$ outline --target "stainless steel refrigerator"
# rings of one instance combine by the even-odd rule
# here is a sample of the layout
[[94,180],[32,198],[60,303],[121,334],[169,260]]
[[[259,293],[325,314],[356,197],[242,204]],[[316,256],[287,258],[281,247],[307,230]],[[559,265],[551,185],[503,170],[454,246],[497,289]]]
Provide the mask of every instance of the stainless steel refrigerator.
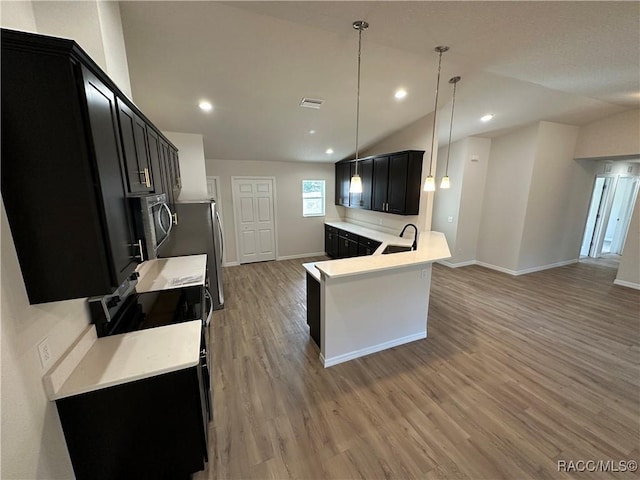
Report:
[[174,211],[177,215],[177,225],[173,226],[169,237],[159,250],[159,257],[166,257],[199,254],[207,254],[209,288],[212,298],[214,309],[222,309],[224,305],[224,299],[222,269],[222,260],[224,251],[222,227],[216,201],[184,201],[174,204]]

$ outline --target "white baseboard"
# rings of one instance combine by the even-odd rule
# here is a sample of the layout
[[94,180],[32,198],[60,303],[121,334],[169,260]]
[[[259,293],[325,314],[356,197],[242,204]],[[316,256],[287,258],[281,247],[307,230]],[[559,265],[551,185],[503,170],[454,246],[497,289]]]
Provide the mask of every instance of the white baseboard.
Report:
[[640,290],[640,284],[627,281],[623,280],[615,279],[613,283],[617,285],[634,289],[639,290]]
[[237,261],[232,261],[234,262],[225,262],[222,266],[224,267],[237,266],[241,264]]
[[326,368],[351,360],[374,353],[428,337],[426,330],[421,332],[396,339],[366,348],[327,358],[326,359],[322,353],[320,355],[320,359],[324,366]]
[[450,268],[457,268],[469,266],[478,264],[476,260],[472,260],[463,262],[452,263],[444,260],[442,261],[435,262],[441,264]]
[[279,256],[275,259],[278,261],[285,260],[297,259],[300,258],[315,257],[320,256],[324,256],[327,254],[324,252],[316,252],[314,253],[308,253],[292,255],[283,256]]
[[522,275],[536,272],[568,265],[573,264],[578,262],[578,259],[571,259],[573,260],[564,261],[520,270],[512,270],[508,269],[498,266],[479,261],[474,262],[477,265],[494,270],[514,276],[518,276]]

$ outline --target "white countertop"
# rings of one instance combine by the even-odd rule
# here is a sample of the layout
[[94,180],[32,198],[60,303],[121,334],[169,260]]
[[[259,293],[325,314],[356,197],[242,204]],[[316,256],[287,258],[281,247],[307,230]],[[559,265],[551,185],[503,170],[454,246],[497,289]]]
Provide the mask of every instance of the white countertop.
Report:
[[[389,245],[401,245],[410,246],[413,242],[413,235],[403,238],[380,232],[347,222],[326,222],[326,225],[333,226],[374,240],[381,241],[382,245],[372,255],[319,262],[315,262],[315,266],[321,273],[323,277],[336,278],[367,273],[384,270],[394,269],[431,262],[448,258],[451,256],[447,242],[444,234],[440,232],[428,231],[419,232],[417,250],[382,255],[381,252]],[[407,231],[413,233],[413,228]]]
[[313,277],[319,282],[321,281],[320,273],[318,269],[315,267],[316,263],[317,262],[309,262],[311,263],[306,263],[302,264],[302,267]]
[[136,288],[137,293],[143,293],[194,286],[203,285],[205,281],[207,262],[207,254],[162,258],[149,260],[140,264],[137,269],[140,274]]
[[[86,341],[82,338],[64,356],[70,358],[77,357],[72,361],[77,363],[71,367],[65,365],[66,357],[44,377],[44,384],[51,401],[93,391],[196,366],[199,361],[202,321],[198,320],[100,338],[89,330],[85,332]],[[66,370],[62,375],[55,370]],[[81,349],[80,355],[73,350]],[[93,325],[88,327],[95,332]]]

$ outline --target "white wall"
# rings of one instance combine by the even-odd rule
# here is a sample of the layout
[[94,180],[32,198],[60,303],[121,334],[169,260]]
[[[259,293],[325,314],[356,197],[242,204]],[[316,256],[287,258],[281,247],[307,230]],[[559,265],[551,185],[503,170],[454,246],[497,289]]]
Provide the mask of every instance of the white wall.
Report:
[[[435,176],[437,188],[434,197],[432,219],[432,228],[445,234],[450,250],[454,255],[457,236],[459,214],[463,183],[467,138],[459,141],[452,143],[450,153],[448,146],[439,149],[438,156],[441,160],[438,165]],[[445,175],[447,156],[449,156],[448,174],[451,180],[451,187],[447,189],[439,189],[440,179]],[[452,221],[447,221],[450,216]]]
[[[331,163],[283,162],[259,161],[216,160],[206,159],[207,175],[220,177],[220,194],[223,217],[225,245],[225,264],[232,264],[238,261],[236,244],[231,182],[231,176],[256,176],[275,177],[276,202],[275,207],[277,254],[278,258],[302,256],[324,252],[324,220],[341,218],[334,203],[335,166]],[[302,217],[302,180],[325,180],[326,188],[326,217]]]
[[[428,114],[415,122],[368,147],[361,153],[361,157],[407,150],[425,150],[421,179],[422,185],[429,171],[431,143],[431,135],[433,123],[433,114]],[[379,228],[381,220],[383,226],[388,228],[389,232],[401,229],[407,223],[415,223],[420,230],[430,230],[432,221],[433,199],[434,193],[421,191],[419,211],[418,216],[401,216],[384,213],[359,210],[340,207],[344,212],[344,217],[350,221],[374,228]],[[438,145],[436,136],[434,148],[436,152],[434,156],[432,170],[435,174],[437,162],[437,153]]]
[[634,208],[627,236],[623,250],[617,275],[614,283],[638,289],[640,289],[640,195],[638,195]]
[[494,139],[491,145],[491,154],[488,166],[477,253],[477,262],[509,272],[515,272],[517,269],[529,191],[536,153],[538,125],[533,125]]
[[640,109],[635,109],[610,116],[587,125],[580,128],[574,155],[575,158],[610,157],[618,155],[631,155],[640,154],[640,113]]
[[589,192],[592,181],[588,173],[573,158],[579,127],[548,122],[539,122],[537,134],[536,150],[520,248],[517,270],[521,271],[573,261],[577,261],[589,202]]
[[[1,334],[1,406],[2,416],[0,468],[0,479],[70,479],[74,478],[55,404],[46,399],[41,379],[45,371],[40,364],[36,346],[46,337],[48,341],[54,363],[90,322],[85,299],[81,299],[37,305],[29,305],[3,204],[0,212],[1,244],[0,324]],[[126,66],[124,40],[117,37],[119,18],[116,14],[117,3],[97,6],[96,2],[1,2],[1,23],[3,27],[77,39],[80,44],[115,81],[127,93],[129,81],[125,68],[110,70],[109,65],[117,67],[121,62]],[[103,37],[105,23],[109,25],[109,35]],[[117,78],[126,73],[126,82]]]
[[202,200],[208,198],[207,192],[205,159],[204,155],[203,136],[199,134],[194,134],[171,132],[163,132],[168,139],[179,149],[179,162],[182,184],[182,188],[178,199],[179,201],[194,200]]
[[[468,137],[452,144],[452,150],[449,162],[449,176],[451,180],[451,188],[447,190],[437,190],[434,198],[433,225],[433,230],[445,232],[452,254],[451,258],[443,262],[450,265],[459,266],[475,262],[480,228],[486,178],[491,147],[491,139],[475,137]],[[437,180],[444,176],[447,151],[446,147],[440,150],[438,155],[441,160],[438,166]],[[453,221],[449,224],[448,217],[453,217]],[[472,157],[478,159],[472,162]]]

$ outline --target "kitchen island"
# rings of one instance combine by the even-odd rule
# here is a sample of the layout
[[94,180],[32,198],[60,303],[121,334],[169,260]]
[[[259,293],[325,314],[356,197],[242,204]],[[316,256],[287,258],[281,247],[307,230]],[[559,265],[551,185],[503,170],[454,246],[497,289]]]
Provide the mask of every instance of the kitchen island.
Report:
[[373,353],[427,337],[427,324],[432,262],[451,257],[444,233],[429,231],[419,232],[417,250],[382,255],[389,245],[410,246],[414,238],[401,238],[345,222],[331,222],[333,226],[380,241],[380,245],[372,255],[311,263],[303,265],[308,273],[307,282],[317,281],[320,287],[319,314],[320,359],[325,368]]

